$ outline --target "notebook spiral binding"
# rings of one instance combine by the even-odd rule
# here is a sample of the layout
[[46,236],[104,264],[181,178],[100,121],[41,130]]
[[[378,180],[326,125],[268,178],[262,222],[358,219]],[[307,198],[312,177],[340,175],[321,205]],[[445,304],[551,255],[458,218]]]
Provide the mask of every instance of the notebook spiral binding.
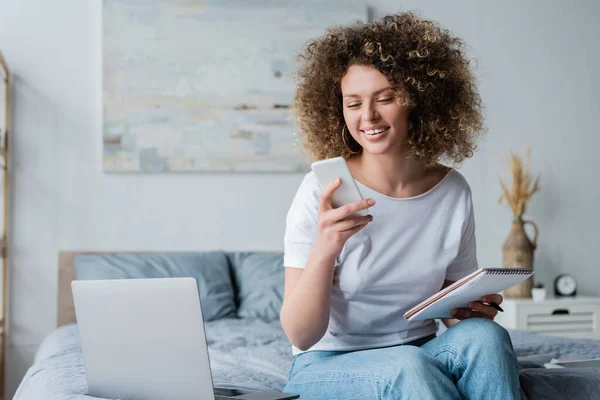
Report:
[[486,274],[495,275],[526,275],[530,274],[534,271],[533,270],[528,268],[485,268],[485,270]]

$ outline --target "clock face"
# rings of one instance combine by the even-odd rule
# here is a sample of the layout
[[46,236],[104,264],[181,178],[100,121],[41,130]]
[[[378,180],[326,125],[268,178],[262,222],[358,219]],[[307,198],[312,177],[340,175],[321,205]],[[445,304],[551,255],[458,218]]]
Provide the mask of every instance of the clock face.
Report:
[[558,278],[556,284],[556,288],[559,294],[564,295],[570,295],[574,293],[576,289],[576,284],[575,280],[572,276],[568,275],[563,275]]

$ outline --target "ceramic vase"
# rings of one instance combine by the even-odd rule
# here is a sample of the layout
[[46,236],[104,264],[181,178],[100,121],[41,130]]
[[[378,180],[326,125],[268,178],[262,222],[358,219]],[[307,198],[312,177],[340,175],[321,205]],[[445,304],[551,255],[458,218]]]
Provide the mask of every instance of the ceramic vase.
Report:
[[[538,230],[537,226],[533,221],[523,220],[521,216],[516,216],[513,220],[511,230],[503,245],[503,268],[526,268],[533,269],[534,252],[537,245]],[[504,290],[504,297],[509,298],[531,298],[532,276],[519,284]],[[534,228],[534,235],[533,240],[529,238],[524,229],[528,223]]]

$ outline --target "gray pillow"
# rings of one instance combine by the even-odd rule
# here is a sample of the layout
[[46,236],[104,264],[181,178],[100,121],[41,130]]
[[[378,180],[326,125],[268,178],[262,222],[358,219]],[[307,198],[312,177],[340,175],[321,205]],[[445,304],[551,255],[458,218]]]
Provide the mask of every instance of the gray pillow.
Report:
[[236,307],[228,260],[225,253],[221,251],[208,251],[210,252],[186,253],[127,253],[88,255],[82,254],[75,256],[75,265],[76,279],[82,280],[101,279],[125,279],[179,277],[192,277],[196,279],[201,300],[204,320],[209,321],[228,316],[235,316]]
[[257,317],[269,321],[278,319],[283,300],[284,280],[283,253],[253,252],[235,252],[227,254],[231,261],[237,293],[238,308],[237,315],[242,318],[251,317]]

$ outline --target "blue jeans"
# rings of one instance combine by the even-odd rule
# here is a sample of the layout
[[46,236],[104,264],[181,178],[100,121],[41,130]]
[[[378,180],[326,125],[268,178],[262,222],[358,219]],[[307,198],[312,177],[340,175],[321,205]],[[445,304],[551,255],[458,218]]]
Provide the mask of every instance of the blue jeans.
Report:
[[310,351],[296,356],[284,388],[285,392],[300,394],[302,398],[314,400],[354,399],[358,400],[379,399],[481,399],[518,400],[520,396],[518,372],[519,368],[509,335],[504,328],[492,321],[481,318],[471,318],[457,323],[438,337],[433,336],[404,345],[356,351]]

